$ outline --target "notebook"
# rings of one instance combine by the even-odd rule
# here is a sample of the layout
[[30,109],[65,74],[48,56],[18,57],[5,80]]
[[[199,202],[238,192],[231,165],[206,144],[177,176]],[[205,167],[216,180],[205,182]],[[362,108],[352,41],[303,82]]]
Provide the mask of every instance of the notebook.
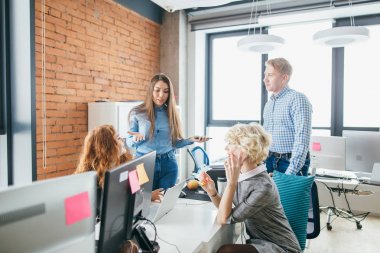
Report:
[[152,222],[156,222],[173,209],[186,182],[186,180],[184,180],[171,188],[167,189],[161,203],[152,203],[150,207],[150,211],[148,217],[148,219],[152,221]]

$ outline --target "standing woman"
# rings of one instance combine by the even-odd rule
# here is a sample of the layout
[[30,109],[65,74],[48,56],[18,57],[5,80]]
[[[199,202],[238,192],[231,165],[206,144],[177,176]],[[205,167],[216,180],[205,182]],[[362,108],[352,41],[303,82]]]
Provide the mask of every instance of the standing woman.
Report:
[[130,129],[126,144],[131,148],[135,148],[137,157],[141,156],[154,150],[157,152],[154,176],[153,189],[163,188],[166,189],[175,185],[178,174],[178,167],[175,156],[175,149],[184,147],[195,142],[204,142],[209,139],[205,137],[192,137],[184,140],[181,132],[180,121],[176,108],[176,104],[173,85],[168,77],[163,74],[156,74],[152,79],[144,102],[140,105],[132,109],[129,116]]

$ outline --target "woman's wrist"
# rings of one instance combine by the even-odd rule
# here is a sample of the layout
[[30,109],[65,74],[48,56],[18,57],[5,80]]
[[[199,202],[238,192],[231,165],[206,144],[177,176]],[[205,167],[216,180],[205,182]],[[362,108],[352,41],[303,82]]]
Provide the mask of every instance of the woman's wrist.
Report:
[[216,190],[214,194],[212,194],[208,193],[208,195],[212,198],[216,197],[218,193],[217,192]]

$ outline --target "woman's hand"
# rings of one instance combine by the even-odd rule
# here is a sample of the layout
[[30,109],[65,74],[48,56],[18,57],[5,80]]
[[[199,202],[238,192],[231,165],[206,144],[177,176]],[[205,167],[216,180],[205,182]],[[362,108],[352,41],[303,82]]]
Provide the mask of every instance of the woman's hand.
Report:
[[216,191],[215,184],[213,180],[211,178],[207,173],[203,171],[200,175],[199,178],[201,187],[210,195],[215,195]]
[[158,188],[160,189],[157,189],[153,191],[152,192],[151,197],[151,201],[154,202],[161,202],[161,200],[163,196],[163,188]]
[[127,133],[133,136],[133,140],[136,142],[139,142],[145,140],[145,136],[144,136],[138,132],[134,132],[128,131]]
[[207,141],[211,139],[210,137],[202,136],[193,136],[189,138],[190,141],[195,142],[202,143]]
[[236,152],[233,154],[229,154],[229,155],[224,164],[226,172],[227,181],[230,183],[237,183],[239,176],[241,167],[243,164],[245,157],[246,156],[243,156],[241,152]]

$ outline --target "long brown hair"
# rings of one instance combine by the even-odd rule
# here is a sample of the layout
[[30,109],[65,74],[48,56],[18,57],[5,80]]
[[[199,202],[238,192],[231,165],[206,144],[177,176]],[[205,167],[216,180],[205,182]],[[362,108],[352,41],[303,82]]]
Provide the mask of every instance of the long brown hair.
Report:
[[95,128],[89,132],[85,138],[83,149],[81,153],[78,165],[76,169],[75,174],[81,173],[89,171],[97,171],[98,186],[103,187],[104,181],[104,176],[106,171],[132,159],[132,155],[127,150],[122,155],[121,152],[122,144],[113,126],[111,125],[104,125]]
[[153,93],[155,85],[158,81],[162,81],[168,85],[169,89],[169,95],[167,100],[164,105],[167,109],[169,125],[170,129],[171,140],[173,144],[179,139],[182,139],[181,125],[179,117],[176,108],[176,104],[173,85],[169,77],[162,73],[154,75],[152,79],[148,88],[145,100],[142,104],[134,108],[131,112],[136,112],[137,114],[142,113],[146,113],[148,118],[151,123],[149,135],[151,139],[153,136],[155,125],[155,118],[153,97]]

